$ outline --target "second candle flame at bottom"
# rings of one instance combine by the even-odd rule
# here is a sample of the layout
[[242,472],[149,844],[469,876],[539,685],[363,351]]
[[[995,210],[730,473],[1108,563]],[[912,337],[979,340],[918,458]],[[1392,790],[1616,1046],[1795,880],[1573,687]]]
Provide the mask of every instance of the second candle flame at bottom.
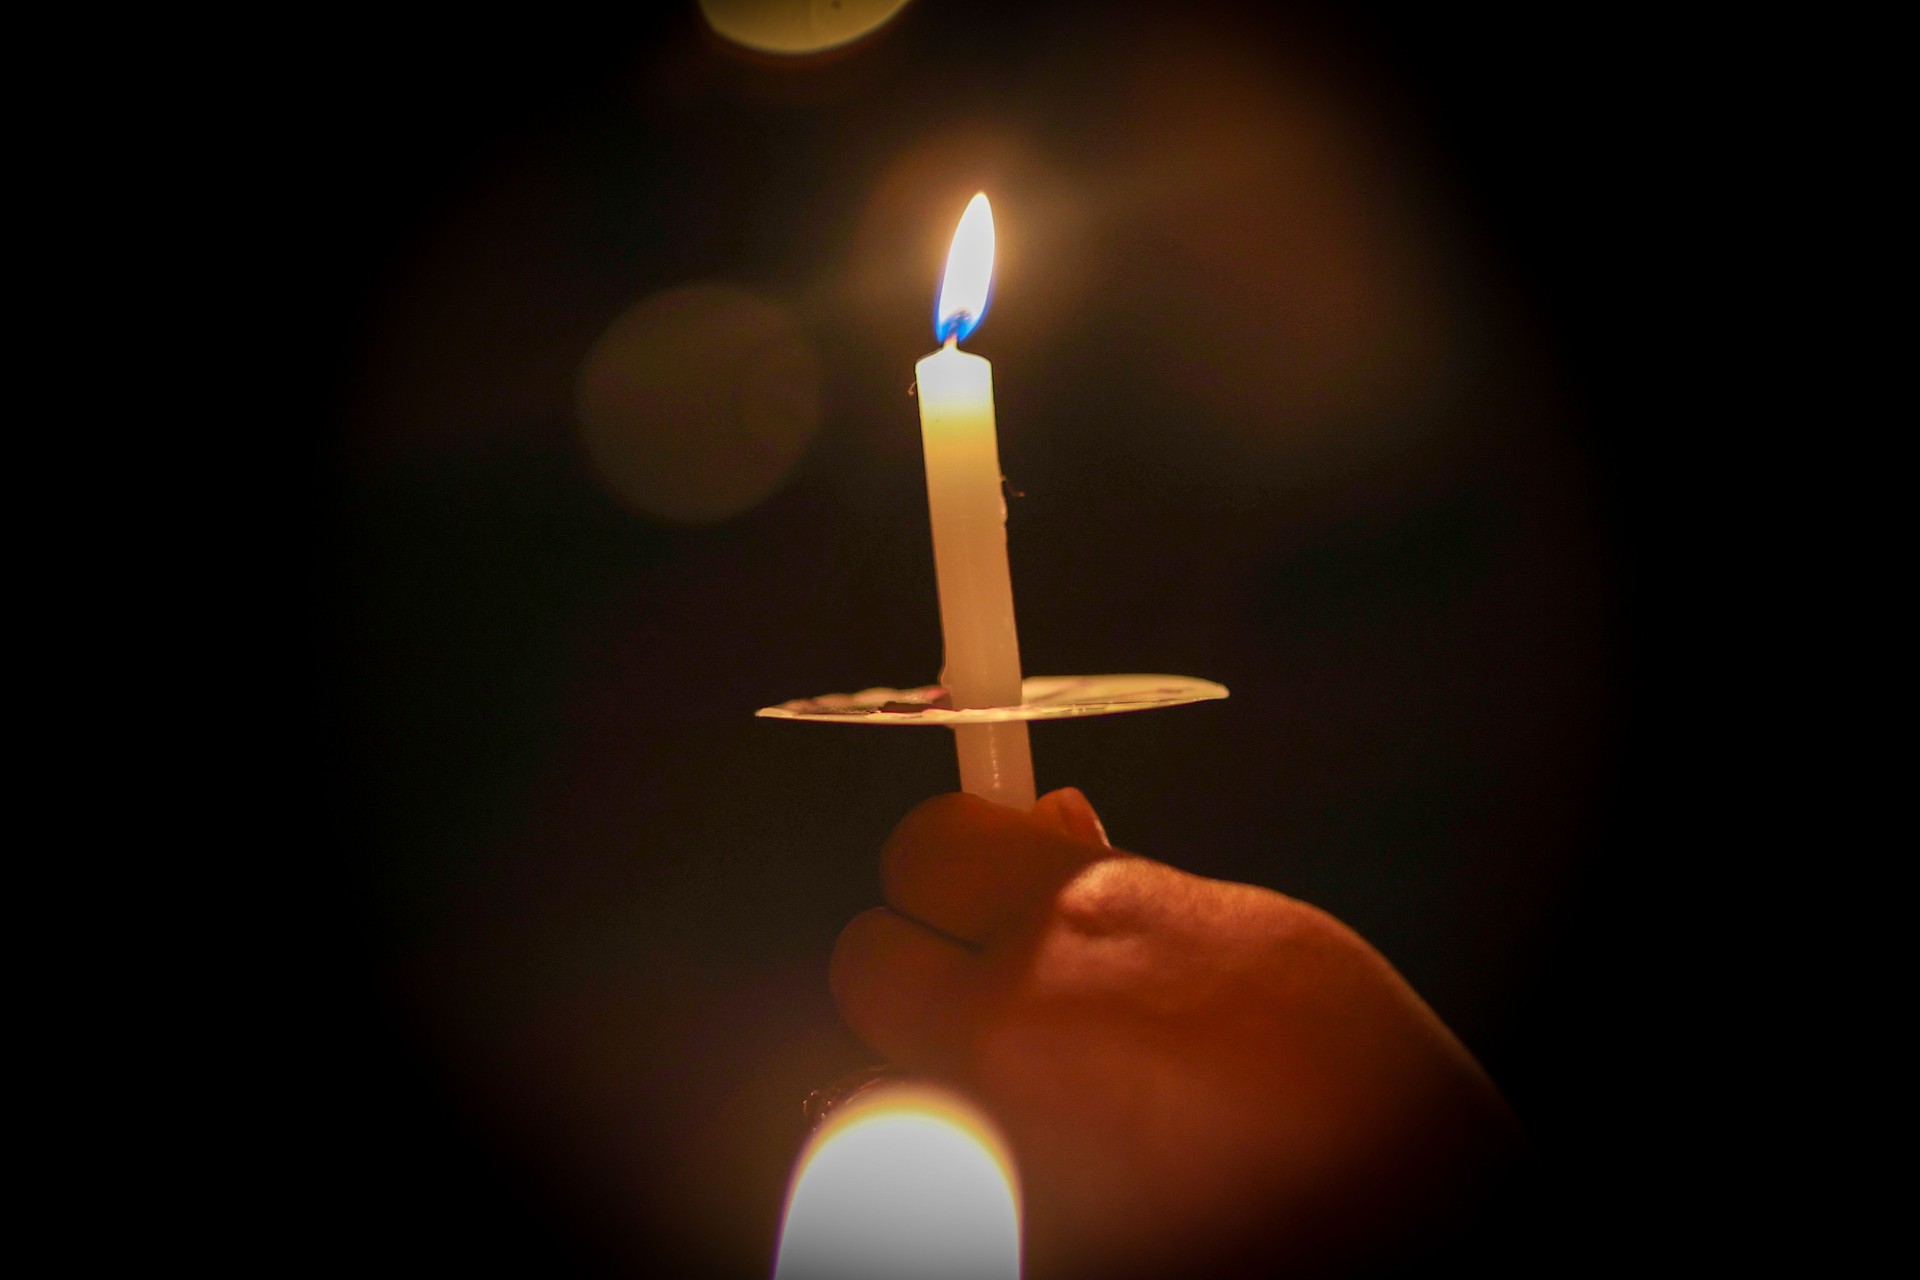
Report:
[[1016,1280],[1020,1273],[1020,1229],[1017,1180],[1004,1144],[988,1121],[958,1095],[924,1086],[889,1085],[855,1099],[831,1115],[809,1142],[790,1188],[774,1275],[780,1280]]

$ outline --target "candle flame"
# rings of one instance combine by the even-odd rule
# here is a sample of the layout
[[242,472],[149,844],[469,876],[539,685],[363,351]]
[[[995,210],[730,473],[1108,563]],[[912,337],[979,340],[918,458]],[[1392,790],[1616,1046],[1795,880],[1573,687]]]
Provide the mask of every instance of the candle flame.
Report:
[[985,1118],[956,1095],[924,1086],[895,1084],[842,1105],[810,1140],[791,1184],[774,1273],[775,1280],[1020,1280],[1020,1233],[1017,1184],[1006,1148]]
[[989,298],[995,246],[995,232],[990,204],[984,193],[976,193],[966,207],[953,238],[935,310],[935,333],[940,342],[967,337],[984,317]]

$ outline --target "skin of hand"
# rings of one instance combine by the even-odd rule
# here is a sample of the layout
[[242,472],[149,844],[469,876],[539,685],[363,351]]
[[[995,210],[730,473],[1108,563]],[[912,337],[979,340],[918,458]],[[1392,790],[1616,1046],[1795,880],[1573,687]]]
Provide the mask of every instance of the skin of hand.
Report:
[[885,906],[858,915],[841,934],[831,968],[833,995],[852,1030],[893,1064],[965,1089],[1002,1125],[1020,1169],[1028,1277],[1367,1273],[1418,1253],[1525,1155],[1525,1137],[1478,1063],[1383,957],[1353,931],[1319,909],[1267,889],[1201,878],[1110,847],[1097,815],[1078,790],[1061,789],[1024,814],[962,793],[939,796],[912,810],[887,840],[881,863]]

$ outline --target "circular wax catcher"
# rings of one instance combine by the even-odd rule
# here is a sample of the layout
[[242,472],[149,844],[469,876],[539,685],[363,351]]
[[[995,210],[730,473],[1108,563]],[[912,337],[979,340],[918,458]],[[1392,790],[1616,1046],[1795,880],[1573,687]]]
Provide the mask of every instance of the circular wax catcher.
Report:
[[1161,708],[1229,697],[1228,689],[1217,683],[1191,677],[1157,674],[1117,674],[1078,676],[1031,676],[1022,681],[1022,703],[1017,706],[956,710],[947,705],[947,690],[938,684],[906,689],[876,687],[849,694],[830,694],[808,699],[797,699],[758,710],[756,716],[791,720],[879,725],[932,725],[949,726],[1104,715]]

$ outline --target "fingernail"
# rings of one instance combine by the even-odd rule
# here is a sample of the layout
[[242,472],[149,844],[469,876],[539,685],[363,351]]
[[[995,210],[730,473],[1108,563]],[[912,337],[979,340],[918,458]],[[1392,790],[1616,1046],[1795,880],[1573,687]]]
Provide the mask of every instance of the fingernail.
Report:
[[1078,788],[1068,787],[1059,790],[1060,814],[1070,833],[1077,838],[1097,843],[1105,847],[1111,847],[1104,825],[1089,801]]

